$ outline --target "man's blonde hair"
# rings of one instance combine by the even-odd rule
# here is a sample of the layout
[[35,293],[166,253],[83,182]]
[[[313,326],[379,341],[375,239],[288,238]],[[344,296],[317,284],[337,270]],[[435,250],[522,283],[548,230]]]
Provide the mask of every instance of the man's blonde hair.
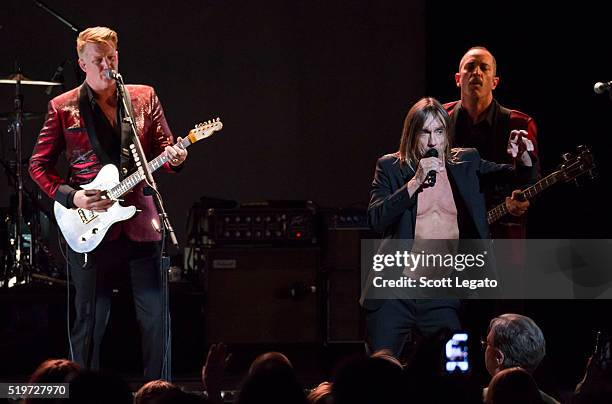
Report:
[[103,44],[107,44],[111,46],[116,50],[118,43],[118,36],[116,32],[109,28],[105,27],[92,27],[86,29],[80,33],[77,39],[77,50],[79,57],[82,57],[85,45],[88,43]]

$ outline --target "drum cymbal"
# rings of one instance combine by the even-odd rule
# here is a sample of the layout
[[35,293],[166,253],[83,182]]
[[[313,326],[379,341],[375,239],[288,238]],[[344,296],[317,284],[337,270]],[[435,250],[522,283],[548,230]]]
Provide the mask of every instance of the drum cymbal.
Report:
[[[23,112],[23,119],[25,120],[29,120],[43,118],[45,114],[44,113],[32,112]],[[0,112],[0,121],[14,121],[16,117],[15,112]]]
[[22,85],[28,85],[51,86],[57,86],[62,85],[62,83],[50,81],[44,81],[32,80],[20,73],[16,74],[13,74],[3,79],[0,79],[0,84],[8,84],[15,85],[18,81]]

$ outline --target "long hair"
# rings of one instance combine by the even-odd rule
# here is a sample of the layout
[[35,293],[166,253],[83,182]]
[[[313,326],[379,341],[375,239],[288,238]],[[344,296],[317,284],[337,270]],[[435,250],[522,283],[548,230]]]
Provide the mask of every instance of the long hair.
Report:
[[404,125],[400,142],[399,151],[400,163],[407,164],[411,162],[415,163],[423,157],[418,145],[418,134],[422,129],[427,119],[431,116],[438,118],[442,123],[446,131],[446,144],[444,152],[447,161],[452,160],[451,151],[452,135],[450,129],[450,117],[444,108],[436,99],[429,97],[425,97],[416,102],[408,112],[404,121]]

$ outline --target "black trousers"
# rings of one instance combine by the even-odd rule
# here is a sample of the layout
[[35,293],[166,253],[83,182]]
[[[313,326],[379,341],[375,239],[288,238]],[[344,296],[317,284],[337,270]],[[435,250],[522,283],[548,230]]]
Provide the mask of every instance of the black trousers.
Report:
[[452,330],[459,330],[461,326],[458,316],[458,311],[460,304],[459,300],[453,299],[440,300],[436,299],[398,299],[384,300],[380,306],[373,310],[366,310],[367,343],[369,351],[374,352],[383,349],[390,350],[394,356],[399,357],[403,349],[405,338],[413,331],[417,331],[424,335],[430,335],[443,328],[448,328]]
[[86,368],[100,369],[100,347],[110,315],[112,290],[117,280],[128,270],[133,294],[136,314],[142,337],[142,346],[145,378],[152,380],[160,378],[164,356],[162,316],[163,312],[162,294],[159,269],[160,259],[160,242],[134,242],[122,236],[116,240],[102,243],[93,251],[87,255],[75,252],[68,248],[67,256],[70,268],[71,283],[75,286],[76,294],[74,299],[76,314],[71,333],[71,344],[75,362]]

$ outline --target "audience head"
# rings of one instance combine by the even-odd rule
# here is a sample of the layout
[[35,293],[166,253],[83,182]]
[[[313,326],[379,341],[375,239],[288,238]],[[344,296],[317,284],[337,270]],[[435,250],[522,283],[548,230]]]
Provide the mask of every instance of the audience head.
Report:
[[308,394],[307,399],[308,404],[333,404],[332,391],[332,384],[329,382],[322,382],[314,389]]
[[140,388],[134,397],[134,404],[178,404],[203,403],[202,399],[185,392],[177,386],[164,380],[156,380],[147,383]]
[[257,404],[261,403],[272,404],[302,404],[306,403],[306,397],[301,383],[298,381],[291,363],[285,355],[277,352],[270,352],[260,356],[252,363],[247,376],[243,382],[241,390],[238,397],[238,403],[243,404]]
[[332,388],[333,402],[337,404],[364,404],[385,403],[392,404],[405,402],[406,393],[403,388],[404,380],[402,367],[395,361],[391,360],[385,355],[378,354],[371,357],[358,357],[348,360],[338,368]]
[[400,361],[394,356],[393,355],[391,351],[387,349],[382,349],[375,352],[370,356],[373,358],[378,358],[386,360],[395,365],[401,369],[403,369],[403,367]]
[[265,369],[281,367],[287,367],[293,369],[292,365],[288,358],[283,354],[279,352],[269,352],[261,355],[256,358],[251,365],[249,371],[249,375],[260,370]]
[[70,396],[67,402],[81,404],[105,404],[109,403],[118,404],[132,404],[133,400],[132,393],[128,385],[119,377],[111,373],[87,370],[82,370],[69,380]]
[[526,404],[542,404],[541,396],[537,386],[532,376],[525,370],[519,367],[514,367],[502,370],[495,375],[490,382],[485,399],[485,404],[513,404],[517,403]]
[[515,367],[520,367],[532,374],[538,366],[545,355],[545,341],[543,333],[532,319],[523,315],[510,313],[502,315],[491,320],[486,342],[485,363],[488,371],[492,376],[504,369]]
[[[72,361],[65,359],[48,359],[41,363],[33,373],[27,383],[66,383],[68,379],[80,371],[80,366]],[[23,404],[29,404],[42,401],[38,399],[28,398],[23,400]],[[64,402],[64,399],[44,400],[49,403],[58,402]]]
[[31,383],[60,383],[65,382],[66,379],[70,374],[78,372],[80,369],[79,365],[67,359],[48,359],[41,363],[31,376],[28,382]]

